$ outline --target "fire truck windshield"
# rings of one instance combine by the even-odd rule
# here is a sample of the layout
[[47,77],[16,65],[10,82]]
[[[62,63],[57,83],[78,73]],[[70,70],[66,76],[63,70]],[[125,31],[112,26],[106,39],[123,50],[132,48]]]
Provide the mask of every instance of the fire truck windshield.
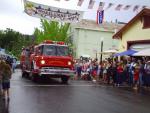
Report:
[[50,45],[44,45],[43,49],[43,53],[44,55],[55,56],[68,56],[69,55],[69,51],[68,47],[64,46],[60,46]]

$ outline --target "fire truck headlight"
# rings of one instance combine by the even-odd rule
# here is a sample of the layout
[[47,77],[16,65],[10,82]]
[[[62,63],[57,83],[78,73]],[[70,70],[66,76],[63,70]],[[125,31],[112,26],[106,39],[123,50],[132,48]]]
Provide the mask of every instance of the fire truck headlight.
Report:
[[68,63],[68,65],[71,65],[72,64],[69,60]]
[[45,60],[41,60],[41,64],[45,64]]

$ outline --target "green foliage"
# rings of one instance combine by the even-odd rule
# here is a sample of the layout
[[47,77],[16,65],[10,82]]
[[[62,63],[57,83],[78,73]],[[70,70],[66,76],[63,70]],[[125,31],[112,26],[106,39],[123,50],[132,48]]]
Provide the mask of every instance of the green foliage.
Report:
[[36,44],[43,42],[45,40],[60,41],[62,41],[68,44],[70,48],[71,52],[72,55],[73,52],[73,48],[72,50],[73,46],[72,41],[68,34],[69,26],[70,28],[70,23],[62,23],[54,21],[50,21],[44,20],[41,19],[41,29],[36,28],[34,32],[35,40],[34,40]]
[[[34,32],[34,41],[36,42],[33,42],[39,44],[37,43],[43,42],[43,40],[63,41],[69,44],[71,48],[72,43],[69,38],[67,33],[69,28],[70,24],[67,23],[63,24],[58,22],[43,20],[41,20],[41,29],[36,28]],[[16,57],[19,58],[22,50],[22,47],[25,47],[31,45],[33,43],[32,37],[33,39],[33,36],[25,35],[22,34],[11,29],[7,29],[5,30],[0,30],[0,47],[6,50],[7,53],[12,54]]]
[[15,31],[11,29],[7,29],[4,31],[0,31],[0,47],[4,49],[5,49],[8,54],[12,54],[16,57],[19,58],[19,57],[21,53],[23,45],[24,46],[30,45],[32,42],[31,36],[25,35],[20,34],[20,33]]
[[41,29],[36,28],[34,32],[34,36],[36,37],[35,40],[36,43],[39,43],[45,40],[61,41],[68,42],[69,38],[67,33],[70,25],[69,23],[63,23],[65,24],[53,21],[42,20],[41,18]]

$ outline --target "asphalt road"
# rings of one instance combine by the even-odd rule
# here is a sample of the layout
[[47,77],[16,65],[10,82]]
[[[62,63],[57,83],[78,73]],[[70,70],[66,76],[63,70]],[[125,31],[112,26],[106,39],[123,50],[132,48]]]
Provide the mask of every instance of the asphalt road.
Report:
[[11,81],[11,86],[10,93],[11,91],[10,101],[8,102],[1,99],[0,100],[0,113],[150,113],[150,95],[149,93],[144,91],[140,92],[135,91],[127,87],[118,88],[114,87],[101,85],[93,83],[89,81],[75,81],[71,80],[68,85],[63,84],[58,80],[51,80],[45,83],[34,83],[31,81],[27,79],[23,78],[21,78],[21,72],[18,70],[16,70]]

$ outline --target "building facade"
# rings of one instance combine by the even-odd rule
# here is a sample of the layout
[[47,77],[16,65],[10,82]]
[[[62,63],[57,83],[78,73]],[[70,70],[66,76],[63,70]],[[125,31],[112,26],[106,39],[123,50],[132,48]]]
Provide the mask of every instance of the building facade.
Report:
[[[115,39],[112,39],[113,34],[114,36],[115,31],[121,28],[123,26],[118,24],[112,23],[108,23],[106,22],[100,25],[97,25],[95,21],[89,20],[82,20],[82,21],[76,24],[72,24],[71,27],[71,34],[73,41],[74,48],[73,46],[73,48],[75,52],[75,58],[80,58],[82,56],[90,56],[92,58],[96,58],[96,56],[99,60],[101,50],[102,48],[102,51],[113,49],[118,49],[119,41]],[[103,42],[103,46],[101,45]]]
[[113,36],[114,39],[118,39],[120,40],[119,49],[120,52],[130,49],[136,50],[138,51],[143,49],[150,48],[150,9],[144,9],[140,12],[132,19]]

